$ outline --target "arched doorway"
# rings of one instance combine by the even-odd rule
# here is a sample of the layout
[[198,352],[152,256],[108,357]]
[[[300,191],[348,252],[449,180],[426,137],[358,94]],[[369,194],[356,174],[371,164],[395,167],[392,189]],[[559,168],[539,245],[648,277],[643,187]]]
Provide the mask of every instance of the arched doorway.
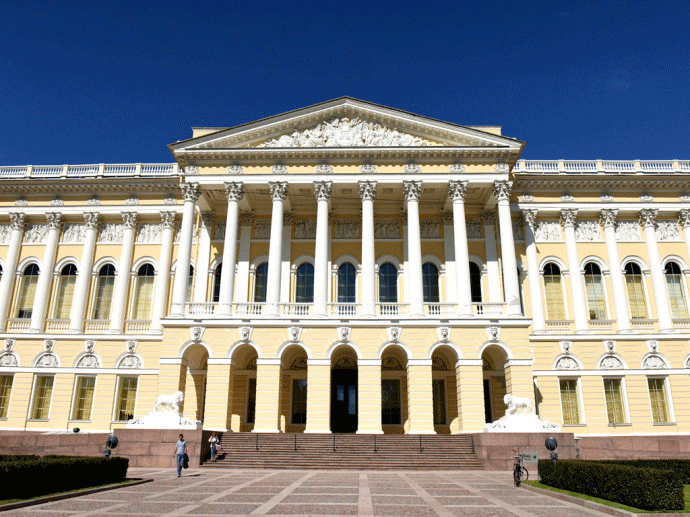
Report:
[[185,349],[183,355],[183,361],[186,362],[186,375],[184,381],[184,386],[181,390],[185,395],[183,406],[183,413],[185,417],[203,422],[204,416],[205,402],[206,382],[208,367],[208,351],[202,344],[193,344]]
[[331,356],[331,431],[339,433],[352,433],[357,431],[358,419],[358,380],[357,357],[353,349],[346,344],[335,349]]
[[291,345],[284,350],[281,356],[280,414],[280,429],[284,432],[304,432],[307,416],[307,355],[304,349],[298,345]]
[[485,422],[490,423],[498,419],[504,415],[505,411],[505,406],[503,399],[506,393],[505,366],[508,357],[500,346],[492,345],[486,348],[482,354],[483,368],[484,401],[485,413]]
[[231,357],[232,371],[232,388],[230,400],[228,400],[231,410],[231,429],[236,432],[247,432],[253,430],[255,421],[256,397],[256,375],[257,353],[253,346],[244,344],[234,350]]
[[458,420],[458,408],[456,370],[457,355],[451,346],[442,345],[436,348],[432,355],[432,388],[434,429],[439,434],[448,434],[459,431]]
[[381,357],[381,374],[382,428],[385,434],[402,434],[409,428],[408,413],[407,354],[402,347],[396,345],[386,346]]

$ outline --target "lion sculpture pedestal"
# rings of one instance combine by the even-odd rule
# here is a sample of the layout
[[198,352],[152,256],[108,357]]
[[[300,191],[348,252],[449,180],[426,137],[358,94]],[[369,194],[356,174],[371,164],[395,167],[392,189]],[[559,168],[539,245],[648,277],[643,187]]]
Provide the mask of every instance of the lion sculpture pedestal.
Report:
[[527,398],[516,397],[508,393],[504,398],[504,402],[507,407],[505,415],[498,420],[485,425],[485,431],[490,432],[543,432],[547,431],[560,432],[560,426],[541,419],[535,414],[531,400]]
[[201,429],[201,422],[192,420],[183,416],[180,412],[180,406],[184,399],[184,394],[179,391],[171,395],[160,395],[156,400],[154,406],[154,410],[147,415],[136,419],[130,420],[127,424],[126,428],[149,429],[186,429],[197,430]]

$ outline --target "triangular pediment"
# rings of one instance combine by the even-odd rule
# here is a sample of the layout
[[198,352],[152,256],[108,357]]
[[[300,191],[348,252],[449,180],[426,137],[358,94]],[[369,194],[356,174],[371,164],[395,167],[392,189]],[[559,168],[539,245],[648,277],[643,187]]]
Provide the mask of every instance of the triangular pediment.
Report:
[[258,151],[262,149],[271,150],[300,148],[306,151],[312,149],[365,148],[422,148],[426,147],[487,148],[520,151],[525,143],[481,128],[458,125],[355,99],[344,97],[238,126],[212,131],[197,137],[169,145],[174,154],[188,151],[254,149]]

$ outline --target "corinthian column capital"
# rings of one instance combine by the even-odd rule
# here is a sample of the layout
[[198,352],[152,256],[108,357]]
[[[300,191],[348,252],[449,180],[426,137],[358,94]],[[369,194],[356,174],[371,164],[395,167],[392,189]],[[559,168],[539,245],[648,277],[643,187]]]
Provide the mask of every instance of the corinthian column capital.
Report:
[[59,230],[62,225],[62,213],[50,212],[52,213],[46,213],[47,222],[50,229],[55,229]]
[[376,187],[377,183],[374,181],[359,181],[359,195],[362,200],[374,200],[376,196]]
[[176,213],[171,211],[165,212],[160,212],[163,229],[173,229],[176,221]]
[[185,183],[180,185],[183,195],[185,201],[191,201],[196,202],[200,195],[200,187],[198,183]]
[[314,190],[317,201],[330,200],[332,193],[332,182],[328,181],[319,181],[314,183]]
[[137,224],[138,217],[137,213],[133,212],[123,212],[122,215],[125,226],[125,228],[130,229],[135,229]]
[[83,215],[86,223],[87,229],[98,230],[100,222],[100,214],[97,212],[85,212]]
[[24,231],[27,222],[26,217],[27,216],[23,213],[11,212],[9,215],[11,223],[12,229]]
[[269,187],[273,201],[284,201],[287,197],[287,182],[269,182]]
[[404,196],[407,201],[419,201],[421,190],[422,181],[415,181],[409,180],[411,181],[403,181]]
[[614,209],[603,209],[600,213],[600,223],[603,228],[615,226],[616,219],[618,210]]
[[574,227],[575,225],[577,213],[577,209],[562,209],[561,212],[560,223],[564,228],[569,227]]
[[242,198],[244,194],[243,185],[241,182],[228,182],[224,184],[227,201],[235,201],[239,202]]
[[453,202],[458,201],[463,202],[465,197],[468,183],[467,181],[453,180],[449,182],[449,195]]
[[648,227],[649,226],[654,227],[656,222],[656,218],[658,211],[657,209],[641,209],[639,215],[640,221],[640,225],[644,227]]
[[530,229],[534,230],[536,226],[536,221],[538,210],[536,209],[525,209],[521,211],[524,222],[530,227]]
[[512,181],[494,181],[493,194],[495,198],[499,201],[509,200],[512,188]]
[[679,213],[679,223],[685,228],[690,228],[690,209],[681,209]]

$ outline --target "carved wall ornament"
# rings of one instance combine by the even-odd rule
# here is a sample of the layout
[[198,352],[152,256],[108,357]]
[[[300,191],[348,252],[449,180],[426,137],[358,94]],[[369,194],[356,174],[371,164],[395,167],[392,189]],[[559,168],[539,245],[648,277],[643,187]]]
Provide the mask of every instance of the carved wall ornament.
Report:
[[199,173],[199,169],[197,165],[193,164],[190,164],[184,167],[184,173],[187,175],[198,175]]
[[0,367],[15,367],[19,366],[19,361],[17,355],[13,352],[7,351],[0,354]]
[[121,213],[123,220],[125,230],[126,229],[136,229],[138,218],[138,214],[134,212],[123,212]]
[[17,206],[28,206],[28,201],[26,197],[22,195],[15,200],[14,205]]
[[41,354],[40,354],[35,363],[35,366],[41,368],[56,368],[60,365],[57,357],[54,353],[50,352],[46,352]]
[[567,356],[563,356],[557,360],[555,367],[556,370],[576,370],[580,368],[579,364],[573,357]]
[[466,218],[466,231],[468,239],[483,239],[483,234],[482,223],[480,218],[476,217]]
[[534,209],[524,209],[521,211],[524,222],[534,231],[536,227],[536,221],[538,210]]
[[594,220],[585,220],[581,221],[577,221],[575,229],[576,241],[582,242],[601,241],[600,227],[599,223]]
[[599,369],[613,370],[614,369],[623,369],[624,366],[621,360],[615,355],[607,355],[602,358],[599,365]]
[[142,367],[142,363],[140,359],[137,355],[133,354],[128,354],[123,356],[119,362],[116,368],[125,369],[139,369]]
[[85,352],[89,353],[93,353],[95,349],[96,341],[94,340],[86,340],[85,343]]
[[81,355],[78,359],[76,363],[76,368],[100,368],[100,362],[98,358],[95,354],[91,353],[86,353]]
[[388,326],[387,331],[389,338],[389,340],[393,342],[399,342],[399,340],[401,333],[401,327],[389,327]]
[[359,181],[359,195],[362,200],[374,200],[376,196],[376,185],[377,185],[375,181]]
[[270,221],[263,219],[258,219],[254,224],[254,239],[260,240],[263,239],[270,239]]
[[523,242],[524,240],[523,228],[522,221],[518,219],[514,219],[512,222],[512,228],[514,240],[517,242]]
[[432,358],[432,371],[449,371],[451,370],[445,358],[439,355],[434,355]]
[[294,226],[294,239],[315,239],[316,235],[316,219],[311,218],[305,219],[306,218],[296,219]]
[[658,211],[657,209],[641,209],[640,212],[640,219],[639,217],[640,225],[643,227],[651,226],[654,227],[656,223],[656,218]]
[[401,229],[399,220],[395,219],[391,219],[387,220],[383,219],[379,219],[375,221],[374,235],[376,239],[401,239]]
[[200,227],[206,230],[211,234],[213,230],[213,224],[215,216],[213,212],[202,212],[200,219]]
[[632,220],[625,220],[623,221],[618,221],[615,226],[616,230],[616,237],[617,241],[637,241],[641,240],[640,228],[638,221]]
[[287,197],[287,182],[269,182],[269,187],[273,201],[284,201]]
[[139,198],[134,194],[130,194],[125,201],[125,205],[131,206],[138,205],[139,203]]
[[238,175],[243,174],[243,169],[241,165],[237,164],[233,164],[229,166],[227,170],[227,174],[232,175]]
[[226,182],[224,185],[226,197],[228,201],[234,201],[238,202],[242,200],[244,194],[243,185],[241,182]]
[[13,350],[14,344],[15,346],[16,340],[14,339],[9,339],[9,338],[4,340],[5,351],[9,352]]
[[50,202],[50,206],[64,206],[64,200],[61,195],[57,194]]
[[652,194],[648,192],[642,192],[640,195],[640,201],[643,202],[653,202],[654,200],[654,198]]
[[535,200],[534,196],[532,194],[528,192],[524,192],[524,193],[518,196],[518,201],[521,202],[534,202]]
[[481,212],[481,216],[484,226],[495,226],[495,213],[492,211],[487,211],[489,210]]
[[319,181],[314,183],[314,191],[317,201],[330,200],[332,193],[332,182],[328,181]]
[[239,330],[241,340],[245,342],[249,342],[250,339],[253,331],[253,327],[240,327]]
[[668,366],[663,358],[657,354],[651,353],[644,358],[642,362],[642,369],[663,369],[668,368]]
[[648,347],[649,352],[654,353],[658,353],[658,348],[659,344],[657,340],[647,340],[646,343]]
[[169,194],[168,194],[164,200],[164,204],[170,205],[174,205],[177,204],[177,199],[175,195],[171,193]]
[[500,332],[500,327],[496,326],[491,326],[486,329],[489,341],[493,342],[497,342],[499,340]]
[[45,243],[47,239],[48,229],[48,224],[43,224],[29,223],[26,225],[26,229],[24,233],[24,243],[29,244],[41,244]]
[[455,163],[450,166],[449,172],[452,174],[460,174],[465,173],[465,168],[464,164],[460,163]]
[[679,224],[685,228],[685,229],[690,228],[690,209],[681,209],[679,213]]
[[195,327],[191,327],[190,331],[192,339],[194,342],[199,343],[201,340],[203,336],[205,329],[205,327],[199,326],[193,326]]
[[325,162],[324,162],[317,165],[316,170],[316,174],[320,175],[323,174],[333,174],[333,170],[332,166]]
[[52,352],[54,348],[55,344],[55,340],[50,339],[46,339],[45,341],[44,339],[44,348],[46,352]]
[[441,237],[440,221],[437,219],[422,219],[420,222],[420,237],[423,239],[436,239]]
[[118,223],[103,223],[100,228],[99,236],[98,241],[102,243],[121,243],[123,239],[124,229],[124,224]]
[[398,358],[392,355],[388,355],[382,359],[381,365],[383,370],[389,371],[392,370],[402,370],[404,369],[402,364]]
[[243,226],[250,226],[253,224],[254,218],[254,214],[251,212],[242,212],[239,217],[240,225]]
[[380,123],[364,120],[359,117],[351,118],[343,117],[324,120],[311,128],[274,138],[260,144],[256,147],[386,147],[409,146],[424,146],[433,145],[430,141],[384,126]]
[[287,167],[283,164],[276,164],[272,166],[272,171],[271,169],[272,174],[287,174]]
[[138,226],[136,237],[136,243],[157,243],[161,242],[162,228],[162,223],[143,223]]
[[196,202],[200,196],[201,192],[199,183],[185,183],[180,185],[183,196],[185,202],[189,201]]
[[575,226],[578,209],[561,209],[560,223],[564,228],[572,226]]
[[[181,235],[182,224],[181,220],[178,224],[177,222],[174,229],[174,241],[175,243],[179,243]],[[193,232],[192,237],[192,243],[196,245],[197,241],[198,234],[197,232]]]
[[574,196],[568,192],[566,191],[564,191],[561,195],[560,199],[561,199],[562,202],[574,202],[575,200]]
[[357,368],[357,362],[353,359],[349,357],[343,357],[338,360],[334,366],[334,369],[352,369]]
[[614,197],[608,192],[602,192],[600,196],[600,201],[605,202],[610,202],[614,201]]
[[680,229],[679,225],[677,221],[669,220],[657,221],[656,232],[656,236],[658,241],[680,241],[681,239]]
[[413,174],[421,173],[421,169],[419,165],[413,161],[410,161],[404,165],[404,173]]
[[690,369],[690,358],[689,356],[685,363],[685,368]]
[[224,220],[214,224],[213,229],[213,240],[218,241],[224,241],[226,225]]
[[467,181],[461,181],[451,180],[449,183],[449,196],[452,201],[464,202],[465,197],[468,183]]
[[16,212],[10,212],[9,214],[10,220],[10,224],[13,230],[18,230],[25,231],[27,223],[25,214]]
[[376,171],[376,166],[370,163],[366,163],[361,166],[360,171],[361,173],[366,174],[374,174]]
[[615,353],[616,343],[614,340],[604,340],[603,343],[606,350],[609,354],[611,354]]
[[91,198],[90,197],[87,201],[87,205],[96,206],[100,205],[101,204],[101,200],[99,196],[99,195],[94,193]]
[[339,327],[336,329],[338,335],[339,341],[344,342],[348,342],[350,339],[351,332],[351,328],[349,327]]
[[443,211],[442,209],[441,213],[441,217],[443,221],[443,224],[446,225],[452,226],[453,224],[453,216],[452,212],[448,211]]
[[[512,188],[512,181],[495,181],[493,188],[493,194],[497,199],[499,201],[509,201],[510,195]],[[508,168],[506,164],[497,164],[495,167],[497,172],[503,172],[498,170],[498,166],[505,166],[506,170]]]
[[497,173],[509,173],[510,171],[508,164],[504,163],[499,163],[494,165],[494,171]]
[[605,227],[610,226],[615,226],[616,222],[616,218],[618,210],[614,209],[603,209],[600,213],[599,221],[601,226]]
[[438,335],[440,341],[445,343],[449,342],[450,338],[450,327],[438,327],[437,330]]
[[293,221],[293,214],[290,212],[288,212],[283,214],[283,225],[286,226],[291,226]]
[[540,242],[558,242],[562,240],[559,222],[554,220],[541,220],[537,221],[535,233],[535,241]]
[[127,340],[126,343],[126,348],[127,352],[131,353],[135,353],[138,345],[138,341],[136,340]]
[[561,348],[563,354],[568,355],[571,353],[572,347],[572,341],[560,341],[559,344]]
[[302,331],[302,327],[293,326],[295,327],[288,327],[288,332],[289,340],[292,342],[298,342],[300,339]]
[[690,192],[685,191],[680,193],[679,198],[682,201],[690,201]]
[[353,219],[336,219],[333,224],[333,235],[334,239],[360,239],[360,229],[361,225],[359,220]]
[[0,227],[0,244],[8,244],[10,240],[11,229],[11,225],[7,224],[1,224]]

